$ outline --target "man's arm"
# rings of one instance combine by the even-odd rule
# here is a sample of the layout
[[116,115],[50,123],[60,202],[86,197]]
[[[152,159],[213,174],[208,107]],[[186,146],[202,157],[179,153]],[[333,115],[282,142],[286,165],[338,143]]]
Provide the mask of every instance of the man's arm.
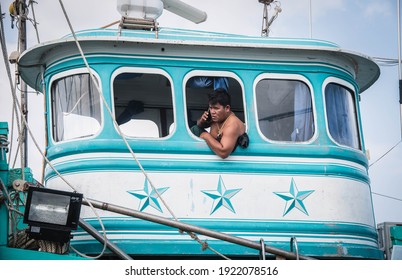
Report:
[[224,131],[220,142],[215,139],[211,134],[207,132],[203,132],[200,136],[200,138],[204,139],[209,147],[219,156],[224,159],[228,157],[233,150],[236,144],[238,136],[239,136],[237,130],[236,125],[232,124],[227,126]]

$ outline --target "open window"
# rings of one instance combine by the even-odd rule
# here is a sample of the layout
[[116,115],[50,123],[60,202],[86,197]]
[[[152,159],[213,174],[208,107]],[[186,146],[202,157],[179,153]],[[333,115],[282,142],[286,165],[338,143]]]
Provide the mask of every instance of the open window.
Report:
[[300,142],[304,142],[308,141],[313,137],[315,130],[312,99],[309,87],[304,82],[297,80],[283,79],[265,78],[258,81],[255,88],[258,123],[259,130],[267,139],[275,141]]
[[116,120],[123,134],[129,137],[148,138],[161,138],[170,135],[174,130],[174,124],[172,91],[171,82],[164,73],[155,70],[145,71],[134,71],[131,69],[124,69],[124,71],[120,71],[115,77],[113,81],[114,103],[114,108]]
[[52,129],[53,137],[56,142],[92,136],[99,132],[101,125],[101,104],[99,94],[91,79],[90,75],[85,73],[80,73],[67,76],[57,79],[52,83],[51,90],[52,124]]
[[204,111],[208,110],[209,105],[208,102],[208,94],[215,90],[225,90],[230,94],[231,100],[231,109],[239,119],[245,122],[244,106],[243,99],[243,91],[241,86],[237,79],[228,75],[221,75],[216,73],[196,71],[193,76],[188,78],[185,85],[187,116],[188,126],[191,127],[196,124],[198,118],[202,115]]
[[333,83],[328,83],[325,88],[325,100],[327,119],[327,123],[329,132],[334,141],[341,145],[342,145],[357,149],[361,149],[360,139],[359,135],[357,117],[354,93],[349,89],[339,84]]

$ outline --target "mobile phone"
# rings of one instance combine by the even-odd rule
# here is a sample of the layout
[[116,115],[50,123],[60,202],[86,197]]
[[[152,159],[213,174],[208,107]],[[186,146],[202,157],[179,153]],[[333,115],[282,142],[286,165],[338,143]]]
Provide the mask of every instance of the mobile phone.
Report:
[[206,122],[209,123],[212,121],[211,113],[210,112],[209,107],[207,111],[208,111],[208,116]]

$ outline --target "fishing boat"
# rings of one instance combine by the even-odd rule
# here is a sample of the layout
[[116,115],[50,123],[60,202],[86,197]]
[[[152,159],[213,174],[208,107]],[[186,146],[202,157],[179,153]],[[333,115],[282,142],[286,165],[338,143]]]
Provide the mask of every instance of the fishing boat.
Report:
[[[334,43],[320,40],[258,37],[158,27],[156,20],[164,7],[193,18],[194,22],[205,20],[206,14],[179,1],[148,1],[146,6],[139,5],[139,1],[118,1],[122,18],[117,28],[104,28],[79,31],[60,39],[33,46],[18,57],[18,67],[22,80],[32,88],[44,94],[46,106],[46,165],[43,187],[54,191],[54,196],[69,191],[83,196],[73,198],[83,202],[79,215],[79,226],[72,230],[72,239],[65,242],[76,250],[65,250],[54,258],[71,258],[78,252],[90,256],[101,254],[103,258],[113,258],[117,255],[138,258],[190,258],[209,259],[224,256],[231,258],[267,258],[368,259],[384,259],[384,252],[380,249],[374,216],[359,104],[360,95],[378,79],[380,72],[378,65],[368,56],[343,49]],[[231,109],[245,124],[250,144],[245,148],[238,147],[224,160],[212,152],[204,140],[193,134],[191,128],[208,106],[207,94],[217,89],[227,91],[231,97]],[[3,251],[8,258],[16,257],[8,243],[9,232],[2,235]],[[31,237],[41,239],[41,227],[34,224],[27,229]],[[36,206],[37,211],[68,211],[68,207]],[[29,251],[24,258],[39,258],[44,252]],[[1,205],[1,220],[8,220],[7,208]],[[8,164],[3,160],[2,174],[9,174]],[[2,159],[6,158],[6,146],[2,145]],[[3,138],[7,136],[7,126],[2,126]],[[27,179],[26,185],[38,184]],[[259,1],[268,6],[273,1]],[[139,14],[147,16],[138,20]]]

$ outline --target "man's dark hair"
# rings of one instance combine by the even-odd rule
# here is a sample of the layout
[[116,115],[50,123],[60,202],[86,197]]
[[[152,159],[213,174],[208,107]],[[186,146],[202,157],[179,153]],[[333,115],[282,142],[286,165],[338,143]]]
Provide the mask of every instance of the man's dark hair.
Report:
[[225,107],[228,105],[231,106],[231,100],[230,96],[227,91],[218,89],[208,94],[209,104],[211,105],[215,105],[219,103],[221,105]]

